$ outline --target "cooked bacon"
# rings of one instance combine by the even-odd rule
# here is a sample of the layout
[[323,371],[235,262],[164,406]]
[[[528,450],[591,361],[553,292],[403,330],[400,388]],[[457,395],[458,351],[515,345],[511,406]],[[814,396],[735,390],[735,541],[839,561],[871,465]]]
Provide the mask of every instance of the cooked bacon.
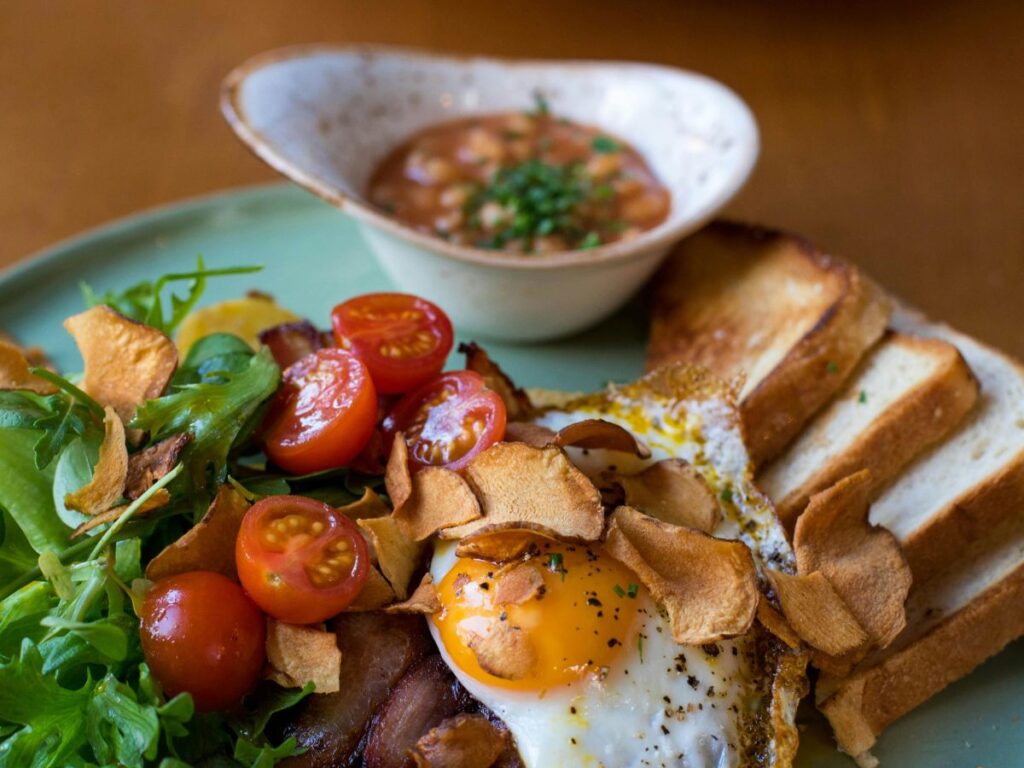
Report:
[[506,751],[508,742],[508,733],[500,730],[482,714],[463,714],[445,720],[426,734],[416,743],[414,752],[416,765],[422,768],[492,768]]
[[342,614],[329,623],[329,629],[337,634],[342,655],[341,670],[341,690],[336,693],[311,696],[296,708],[280,715],[273,725],[281,737],[295,736],[299,746],[308,749],[305,753],[280,763],[288,768],[353,768],[361,763],[361,746],[364,734],[375,712],[385,702],[408,669],[427,654],[432,645],[422,617],[367,612]]
[[397,685],[388,701],[379,710],[370,729],[364,753],[365,768],[411,768],[415,764],[409,754],[421,737],[444,720],[469,707],[472,702],[471,697],[456,680],[440,656],[430,656],[412,667]]
[[140,496],[175,467],[182,452],[192,439],[192,433],[184,432],[167,438],[129,457],[124,493],[127,498],[133,500]]
[[259,337],[260,342],[269,348],[277,364],[284,369],[306,356],[328,345],[324,339],[324,335],[308,321],[301,321],[278,325],[260,332]]

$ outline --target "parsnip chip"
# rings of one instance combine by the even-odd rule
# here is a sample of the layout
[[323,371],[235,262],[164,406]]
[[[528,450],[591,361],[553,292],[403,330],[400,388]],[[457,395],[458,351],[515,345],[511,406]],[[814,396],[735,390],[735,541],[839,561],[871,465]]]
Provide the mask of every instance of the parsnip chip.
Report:
[[633,454],[644,459],[651,457],[650,449],[630,432],[617,424],[601,419],[586,419],[566,426],[557,432],[552,444],[558,447],[572,446],[584,449],[597,449],[612,450]]
[[499,395],[505,405],[509,422],[523,421],[532,417],[537,411],[526,392],[515,385],[503,370],[491,359],[486,351],[474,342],[460,344],[459,351],[466,355],[466,368],[479,374],[484,380],[487,387]]
[[192,441],[192,433],[184,432],[167,438],[143,450],[129,456],[124,494],[126,498],[136,499],[176,466],[183,450]]
[[484,518],[470,523],[441,531],[442,538],[461,538],[486,526],[506,522],[525,522],[543,526],[561,538],[590,541],[600,538],[604,525],[604,513],[599,492],[585,475],[572,464],[561,449],[553,447],[539,449],[520,443],[498,443],[476,456],[464,469],[464,477],[480,502]]
[[507,565],[496,573],[494,584],[494,601],[501,605],[519,605],[543,594],[545,590],[544,578],[532,562],[519,562]]
[[557,433],[547,427],[529,422],[509,422],[506,426],[504,441],[524,443],[537,448],[543,448],[551,445]]
[[759,596],[756,571],[750,550],[741,542],[717,539],[700,532],[666,523],[623,505],[612,512],[605,548],[610,555],[630,568],[668,614],[675,642],[683,644],[700,645],[743,634],[748,631],[755,617]]
[[408,462],[408,448],[403,434],[400,432],[395,435],[385,471],[385,486],[392,503],[396,509],[404,505],[412,494],[412,480]]
[[375,565],[371,565],[369,571],[368,578],[358,596],[345,610],[351,612],[362,612],[379,610],[388,606],[396,601],[396,594],[391,586]]
[[337,509],[353,520],[383,517],[390,515],[391,511],[384,500],[370,487],[366,487],[362,497],[358,500]]
[[783,615],[774,608],[766,597],[762,594],[759,600],[756,616],[758,622],[763,626],[773,635],[779,639],[789,647],[795,649],[801,646],[801,640],[799,636],[788,623]]
[[486,560],[496,563],[505,563],[519,558],[532,551],[539,552],[539,538],[556,539],[559,537],[552,530],[540,525],[522,522],[507,522],[487,525],[460,539],[456,547],[456,556]]
[[[120,517],[125,511],[129,505],[121,505],[107,510],[91,517],[76,528],[69,538],[74,539],[101,525],[112,522]],[[165,506],[170,502],[171,497],[166,488],[160,488],[135,511],[132,519],[137,519],[143,517],[150,512]]]
[[426,573],[418,586],[409,598],[403,602],[390,605],[384,610],[389,613],[418,614],[428,615],[440,612],[442,608],[438,594],[431,575]]
[[146,567],[146,577],[152,581],[195,570],[215,571],[233,579],[237,577],[235,561],[235,546],[238,532],[249,506],[245,499],[230,485],[222,485],[207,511],[199,522],[176,541],[164,548]]
[[715,495],[701,474],[686,461],[679,459],[668,459],[653,464],[638,474],[629,476],[617,475],[615,479],[622,487],[625,493],[625,503],[665,522],[710,533],[716,529],[722,518],[722,511]]
[[44,350],[38,346],[26,346],[20,343],[17,339],[7,332],[0,330],[0,343],[6,344],[14,347],[19,350],[27,362],[29,367],[34,367],[43,368],[52,372],[57,373],[57,369]]
[[317,628],[284,623],[268,617],[266,639],[266,656],[271,669],[267,677],[285,688],[300,688],[313,681],[315,693],[322,694],[337,692],[340,688],[341,652],[338,647],[336,634]]
[[88,515],[96,515],[109,509],[123,497],[128,470],[128,457],[125,430],[122,421],[112,408],[107,406],[104,415],[104,438],[99,450],[99,456],[90,481],[76,491],[66,494],[64,500],[65,506]]
[[411,753],[417,768],[490,768],[495,765],[508,746],[508,732],[500,730],[483,715],[462,713],[443,721],[420,738]]
[[793,575],[768,569],[767,575],[778,596],[784,615],[790,625],[807,644],[830,655],[839,656],[865,647],[871,640],[824,575],[819,572],[801,575]]
[[31,364],[23,350],[15,344],[0,340],[0,390],[20,390],[33,392],[37,394],[46,395],[54,393],[58,390],[53,384],[30,373]]
[[125,422],[131,421],[137,406],[162,394],[178,364],[178,355],[174,343],[166,336],[155,329],[127,318],[110,308],[100,305],[68,318],[63,324],[75,340],[84,361],[84,370],[81,386],[84,391],[105,406],[111,406]]
[[481,668],[487,673],[506,680],[518,680],[529,674],[534,668],[537,662],[536,652],[529,637],[521,628],[506,621],[493,620],[482,633],[459,624],[456,631],[461,640],[473,651]]
[[364,518],[356,521],[367,537],[372,547],[381,571],[390,584],[399,600],[405,600],[408,595],[409,582],[422,558],[423,546],[407,536],[392,517],[380,517],[378,518]]
[[813,496],[797,523],[794,536],[794,547],[799,573],[819,571],[826,577],[877,648],[887,647],[906,626],[905,604],[912,582],[911,572],[895,537],[886,529],[868,523],[870,480],[868,471],[862,471],[840,481],[831,488]]
[[428,467],[411,476],[412,490],[404,503],[395,507],[393,517],[406,535],[416,541],[423,541],[441,529],[472,522],[482,517],[480,503],[464,479],[453,471],[440,467]]

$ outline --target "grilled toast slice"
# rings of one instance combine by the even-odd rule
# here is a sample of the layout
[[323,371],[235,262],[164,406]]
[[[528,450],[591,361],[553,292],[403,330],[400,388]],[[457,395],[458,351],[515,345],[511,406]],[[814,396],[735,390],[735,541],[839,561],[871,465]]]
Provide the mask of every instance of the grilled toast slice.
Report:
[[916,582],[925,582],[957,560],[968,543],[985,535],[1006,517],[1019,515],[1024,505],[1024,368],[1016,361],[945,325],[932,323],[912,310],[898,308],[893,318],[893,326],[903,332],[944,340],[956,345],[980,383],[978,402],[957,429],[946,439],[916,459],[872,504],[870,522],[888,528],[900,541]]
[[961,421],[978,399],[978,383],[958,349],[946,341],[890,331],[865,357],[831,402],[819,412],[781,455],[759,473],[758,484],[773,500],[782,523],[791,531],[812,495],[834,485],[839,480],[862,469],[870,469],[872,486],[869,496],[873,498],[919,454],[949,434]]
[[883,334],[890,314],[890,302],[874,284],[849,263],[821,252],[807,241],[792,234],[732,223],[715,222],[681,244],[654,279],[654,306],[647,369],[678,361],[703,365],[725,379],[745,376],[740,395],[740,407],[752,459],[759,465],[776,456],[812,416],[837,392],[863,355]]

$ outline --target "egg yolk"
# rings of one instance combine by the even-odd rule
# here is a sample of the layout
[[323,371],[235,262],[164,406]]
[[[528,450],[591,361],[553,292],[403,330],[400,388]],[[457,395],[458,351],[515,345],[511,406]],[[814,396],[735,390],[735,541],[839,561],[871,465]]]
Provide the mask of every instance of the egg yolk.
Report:
[[[431,618],[452,661],[466,674],[490,686],[524,690],[543,690],[573,682],[588,674],[601,676],[611,669],[624,644],[634,638],[631,629],[641,608],[635,575],[596,546],[566,544],[545,540],[526,563],[538,572],[544,582],[529,598],[517,603],[498,603],[503,567],[483,560],[460,558],[437,586],[442,610]],[[530,670],[511,676],[498,676],[485,670],[469,638],[485,636],[501,625],[515,630],[519,641],[529,644]]]

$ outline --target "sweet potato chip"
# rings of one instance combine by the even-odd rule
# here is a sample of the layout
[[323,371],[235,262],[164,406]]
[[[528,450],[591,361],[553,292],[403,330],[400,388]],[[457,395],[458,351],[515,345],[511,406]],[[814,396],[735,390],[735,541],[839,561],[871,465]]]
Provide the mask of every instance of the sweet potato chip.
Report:
[[368,578],[358,596],[345,610],[351,612],[362,612],[379,610],[394,603],[397,598],[394,590],[375,565],[371,565],[369,571]]
[[615,477],[625,492],[625,503],[665,522],[710,533],[716,529],[722,518],[722,511],[715,495],[701,474],[683,459],[667,459],[651,465],[637,475]]
[[53,384],[30,373],[31,364],[22,349],[15,344],[0,340],[0,390],[22,390],[44,395],[55,393],[57,389]]
[[557,432],[552,444],[558,447],[572,446],[584,449],[597,449],[612,450],[633,454],[644,459],[651,457],[650,449],[630,432],[617,424],[601,419],[586,419],[566,426]]
[[126,498],[136,499],[175,467],[182,452],[192,439],[192,433],[184,432],[167,438],[143,450],[129,456],[124,494]]
[[466,368],[479,374],[484,380],[487,387],[499,395],[505,405],[509,422],[523,421],[532,417],[537,411],[526,392],[515,385],[503,370],[491,359],[486,351],[474,342],[460,344],[459,351],[466,355]]
[[809,574],[793,575],[768,569],[767,575],[778,596],[785,618],[800,637],[810,646],[832,656],[839,656],[864,647],[871,641],[869,637],[824,575],[817,571]]
[[266,656],[271,669],[267,677],[285,688],[300,688],[313,681],[315,693],[323,694],[337,692],[340,688],[341,652],[338,647],[336,634],[314,627],[289,624],[268,617],[266,639]]
[[362,497],[358,500],[337,509],[352,520],[383,517],[390,515],[391,511],[383,499],[371,487],[366,487]]
[[162,394],[177,366],[178,356],[174,343],[166,336],[155,329],[127,318],[110,308],[100,305],[68,318],[63,324],[75,340],[84,361],[84,370],[81,386],[84,391],[105,406],[112,406],[124,422],[130,421],[137,406]]
[[878,648],[887,647],[906,626],[905,604],[912,582],[911,571],[894,536],[886,529],[868,523],[870,480],[868,471],[862,471],[840,481],[832,487],[812,497],[804,513],[798,519],[794,535],[794,546],[799,573],[821,571]]
[[249,506],[245,499],[229,485],[222,485],[210,507],[199,522],[176,541],[163,549],[146,567],[146,577],[152,581],[195,570],[215,571],[233,579],[237,578],[235,559],[235,547],[237,535]]
[[700,645],[743,634],[750,628],[755,616],[759,598],[756,569],[749,549],[741,542],[717,539],[700,532],[663,522],[627,506],[621,506],[612,513],[606,541],[606,551],[633,571],[641,582],[668,614],[675,642],[683,644]]
[[563,451],[554,447],[539,449],[520,443],[497,443],[477,456],[464,469],[464,476],[478,499],[484,516],[480,520],[441,531],[442,538],[460,538],[489,525],[508,522],[525,522],[543,526],[562,538],[591,541],[600,538],[604,525],[604,513],[600,495],[589,479],[571,463]]
[[438,613],[442,607],[438,594],[431,575],[427,573],[409,598],[403,602],[390,605],[384,610],[389,613],[420,614],[427,615]]
[[551,445],[557,433],[547,427],[529,422],[507,422],[504,438],[504,442],[520,442],[538,448],[542,448]]
[[118,415],[109,405],[105,408],[104,423],[104,438],[99,450],[99,456],[90,481],[76,491],[66,494],[64,500],[65,506],[88,515],[95,515],[107,510],[123,497],[128,469],[128,457],[124,425]]
[[463,713],[445,720],[419,739],[411,754],[418,768],[492,768],[508,746],[508,732],[500,730],[483,715]]
[[528,635],[521,628],[506,621],[492,620],[483,632],[479,632],[460,624],[456,630],[459,637],[474,653],[481,668],[487,673],[506,680],[520,680],[531,672],[537,663],[536,652]]
[[494,584],[494,601],[501,605],[515,605],[522,604],[543,594],[545,589],[544,579],[536,566],[531,562],[520,562],[507,565],[496,573]]
[[[120,517],[129,505],[121,505],[107,510],[91,517],[76,528],[69,537],[74,539],[101,525],[112,522]],[[143,517],[150,512],[165,506],[170,502],[171,496],[165,487],[154,492],[136,511],[132,519]]]
[[756,616],[758,622],[772,634],[783,642],[789,647],[795,649],[801,646],[801,639],[788,623],[783,615],[774,608],[766,597],[762,594],[759,600]]
[[407,502],[412,493],[412,480],[408,462],[408,448],[403,434],[400,432],[395,435],[385,471],[385,486],[394,508],[399,508]]
[[486,560],[499,564],[518,559],[532,551],[539,552],[538,538],[557,539],[557,534],[544,526],[522,522],[508,522],[487,525],[460,539],[456,547],[456,556]]
[[356,521],[365,534],[374,551],[381,572],[390,584],[399,600],[405,600],[408,595],[409,582],[422,558],[423,546],[409,538],[391,516],[390,517],[364,518]]
[[440,467],[427,467],[411,477],[412,489],[404,503],[395,507],[393,517],[406,535],[416,541],[423,541],[441,529],[471,522],[481,517],[480,503],[464,479],[453,471]]

